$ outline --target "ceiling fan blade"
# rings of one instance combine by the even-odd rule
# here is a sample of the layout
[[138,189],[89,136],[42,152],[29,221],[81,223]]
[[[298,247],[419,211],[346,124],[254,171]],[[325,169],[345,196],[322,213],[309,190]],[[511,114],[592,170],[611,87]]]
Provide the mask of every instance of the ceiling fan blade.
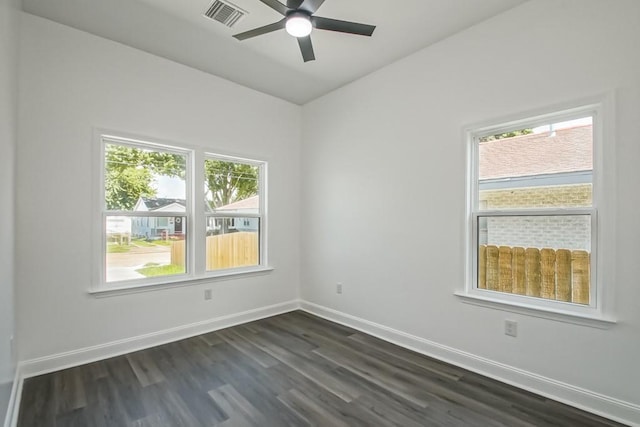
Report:
[[371,25],[357,23],[326,18],[314,16],[310,17],[315,28],[319,29],[353,34],[365,36],[371,36],[376,27]]
[[312,61],[315,60],[315,56],[310,36],[303,37],[297,38],[303,58],[304,62]]
[[306,0],[302,2],[302,3],[298,8],[306,11],[312,14],[316,12],[324,2],[326,0]]
[[298,9],[303,2],[303,0],[287,0],[287,7],[290,9],[294,9],[292,10]]
[[250,38],[265,34],[285,28],[286,20],[287,19],[283,19],[279,21],[262,27],[257,28],[241,33],[232,36],[235,38],[242,41]]
[[291,10],[287,6],[281,3],[277,0],[260,0],[260,1],[278,12],[283,15],[285,15]]

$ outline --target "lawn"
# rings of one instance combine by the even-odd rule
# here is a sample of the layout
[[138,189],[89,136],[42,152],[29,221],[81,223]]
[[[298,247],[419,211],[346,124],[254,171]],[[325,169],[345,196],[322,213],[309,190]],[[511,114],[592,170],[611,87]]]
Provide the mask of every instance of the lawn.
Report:
[[126,253],[130,251],[132,247],[131,245],[114,243],[108,243],[107,246],[107,253]]
[[185,274],[185,267],[171,264],[167,265],[161,265],[154,263],[147,263],[144,267],[135,271],[147,277],[164,276],[168,275]]

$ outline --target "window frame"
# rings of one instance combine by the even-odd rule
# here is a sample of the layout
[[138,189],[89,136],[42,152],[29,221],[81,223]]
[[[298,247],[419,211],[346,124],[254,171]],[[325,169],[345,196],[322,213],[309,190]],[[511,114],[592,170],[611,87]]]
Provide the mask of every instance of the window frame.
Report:
[[[243,272],[266,267],[268,258],[266,241],[267,231],[267,174],[268,166],[266,161],[244,158],[213,153],[208,151],[204,153],[202,161],[203,170],[201,175],[204,184],[204,162],[207,160],[215,160],[245,164],[257,167],[258,171],[258,184],[259,214],[237,213],[223,212],[225,213],[206,212],[204,196],[202,210],[204,217],[205,239],[202,239],[202,244],[203,260],[206,255],[206,226],[207,218],[211,217],[216,218],[234,218],[235,221],[240,218],[258,218],[259,224],[259,262],[257,266],[238,267],[229,269],[206,270],[206,264],[204,268],[206,276],[215,276],[225,272]],[[234,228],[238,226],[234,222]]]
[[[465,278],[464,289],[455,293],[463,302],[525,314],[562,320],[573,319],[585,319],[584,324],[590,324],[589,320],[594,320],[595,324],[616,322],[604,311],[604,292],[602,268],[602,257],[599,250],[602,246],[601,206],[603,206],[603,147],[604,129],[603,112],[605,108],[603,99],[598,99],[568,107],[549,108],[540,112],[520,115],[516,117],[467,127],[464,130],[464,139],[467,149],[467,163],[465,233]],[[479,142],[481,138],[518,129],[528,128],[580,118],[592,116],[593,142],[592,191],[592,205],[588,207],[554,208],[531,208],[480,210],[479,167]],[[478,218],[483,217],[512,216],[558,216],[560,215],[588,215],[591,219],[591,281],[590,285],[591,299],[589,305],[560,301],[483,289],[478,288],[478,245],[479,239]]]
[[[234,155],[214,153],[204,148],[146,137],[94,128],[94,140],[93,159],[94,170],[93,189],[97,186],[99,191],[93,191],[94,221],[92,245],[94,254],[92,279],[88,292],[99,297],[165,289],[248,275],[265,273],[274,270],[268,265],[267,246],[267,184],[268,162]],[[260,242],[260,264],[253,266],[206,271],[206,219],[204,185],[204,162],[207,158],[251,164],[258,166],[261,221],[259,238]],[[106,209],[105,192],[105,147],[108,143],[167,152],[186,156],[185,197],[185,212],[158,212],[110,211]],[[181,216],[186,218],[185,273],[181,274],[108,282],[106,280],[106,248],[107,244],[106,221],[107,216],[150,217]]]

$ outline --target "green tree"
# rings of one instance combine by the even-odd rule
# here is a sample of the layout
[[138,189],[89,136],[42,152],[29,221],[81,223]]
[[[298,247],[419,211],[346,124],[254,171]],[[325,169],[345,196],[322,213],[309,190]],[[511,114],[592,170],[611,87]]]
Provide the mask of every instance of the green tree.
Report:
[[518,136],[527,135],[533,133],[533,129],[524,129],[520,130],[516,130],[500,134],[493,135],[482,138],[481,137],[481,142],[493,141],[496,140],[515,137]]
[[207,200],[211,208],[218,208],[234,202],[248,198],[258,194],[258,167],[245,164],[215,160],[205,160],[205,167],[207,195]]
[[159,175],[185,178],[186,169],[186,157],[182,155],[156,151],[152,151],[121,145],[105,144],[105,200],[108,210],[131,210],[140,197],[155,197],[157,193],[153,185],[154,178]]

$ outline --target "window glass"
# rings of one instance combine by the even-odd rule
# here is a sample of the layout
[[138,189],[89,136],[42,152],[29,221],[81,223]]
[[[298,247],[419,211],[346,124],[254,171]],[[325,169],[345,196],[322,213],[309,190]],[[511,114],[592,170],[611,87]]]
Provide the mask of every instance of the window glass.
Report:
[[104,183],[105,204],[108,211],[151,211],[160,209],[168,211],[180,204],[184,210],[186,195],[186,155],[172,153],[164,151],[113,143],[106,143],[104,148],[105,156]]
[[105,223],[105,282],[115,282],[163,276],[172,276],[186,273],[187,200],[186,191],[187,156],[149,147],[142,147],[114,142],[104,143],[104,201],[107,214],[103,216]]
[[546,124],[531,126],[521,125],[500,133],[480,133],[475,138],[476,167],[473,221],[474,266],[474,289],[586,305],[593,303],[591,261],[594,230],[593,210],[593,115],[586,115],[568,121],[550,120]]
[[211,158],[205,160],[206,255],[206,270],[210,271],[259,265],[261,257],[260,250],[261,219],[262,215],[260,203],[260,167],[256,165],[224,159]]
[[593,133],[591,116],[580,119],[523,129],[480,138],[478,150],[479,158],[479,206],[481,210],[560,207],[588,207],[592,205]]
[[591,215],[567,215],[525,216],[504,216],[478,217],[478,227],[480,231],[478,241],[478,288],[495,291],[589,305],[590,296]]

